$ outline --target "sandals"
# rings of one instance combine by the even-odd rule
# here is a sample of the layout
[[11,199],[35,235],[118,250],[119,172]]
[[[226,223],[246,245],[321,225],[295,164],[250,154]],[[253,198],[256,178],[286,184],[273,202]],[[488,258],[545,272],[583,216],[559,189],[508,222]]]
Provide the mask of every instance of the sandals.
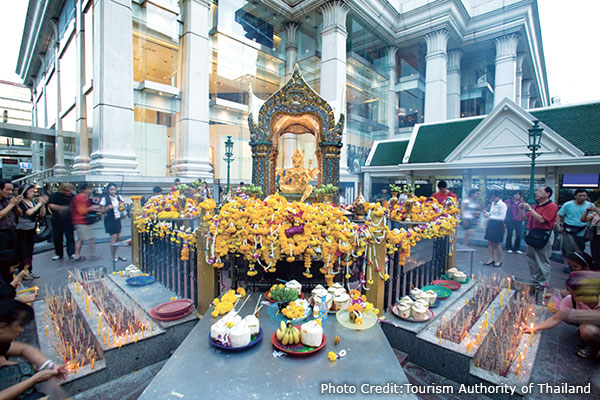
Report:
[[586,346],[581,348],[576,352],[576,355],[584,359],[588,359],[592,357],[592,350],[590,346]]

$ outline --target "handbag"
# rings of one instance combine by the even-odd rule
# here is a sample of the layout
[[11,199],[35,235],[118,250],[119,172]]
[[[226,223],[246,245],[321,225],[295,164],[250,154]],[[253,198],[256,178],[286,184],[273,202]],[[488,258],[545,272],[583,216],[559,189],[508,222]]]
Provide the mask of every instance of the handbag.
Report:
[[[550,237],[552,231],[539,228],[532,228],[533,216],[531,216],[529,223],[528,233],[525,237],[525,242],[530,246],[537,249],[541,249],[545,247]],[[541,207],[536,207],[535,210],[536,210]],[[548,201],[544,206],[549,203]]]
[[44,229],[40,232],[35,235],[34,239],[34,243],[40,243],[50,239],[52,236],[53,232],[52,228],[48,225],[46,225]]
[[590,226],[589,225],[584,233],[584,236],[583,236],[586,241],[590,241],[594,240],[594,239],[597,234],[597,226],[593,225]]
[[586,226],[577,226],[571,225],[564,223],[564,231],[569,234],[573,235],[577,235],[578,234],[586,228]]

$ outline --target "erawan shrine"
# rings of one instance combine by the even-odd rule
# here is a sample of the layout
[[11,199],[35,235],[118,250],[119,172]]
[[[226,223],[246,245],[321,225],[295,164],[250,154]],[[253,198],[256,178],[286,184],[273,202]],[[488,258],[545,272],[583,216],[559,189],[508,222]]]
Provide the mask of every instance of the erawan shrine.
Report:
[[[308,86],[297,67],[287,83],[264,102],[253,96],[248,119],[252,160],[252,183],[237,193],[230,191],[222,205],[200,195],[200,182],[177,186],[173,192],[152,197],[142,205],[140,196],[133,196],[132,264],[124,270],[105,268],[74,269],[64,290],[46,293],[44,301],[34,303],[41,351],[64,362],[70,373],[62,388],[72,395],[162,360],[167,360],[139,399],[313,399],[320,395],[368,397],[379,394],[418,398],[395,354],[400,350],[425,369],[498,398],[525,397],[541,339],[535,325],[545,319],[546,309],[527,285],[495,273],[477,276],[469,265],[456,263],[456,233],[461,213],[454,197],[440,203],[432,197],[417,196],[410,185],[392,186],[390,202],[367,202],[361,193],[339,204],[340,160],[345,117]],[[289,132],[299,137],[289,142]]]

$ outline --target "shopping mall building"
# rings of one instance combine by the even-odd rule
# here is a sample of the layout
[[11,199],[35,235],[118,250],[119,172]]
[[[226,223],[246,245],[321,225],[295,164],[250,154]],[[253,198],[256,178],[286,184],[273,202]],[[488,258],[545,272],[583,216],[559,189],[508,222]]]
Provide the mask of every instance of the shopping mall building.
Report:
[[[52,167],[55,176],[76,175],[68,179],[96,181],[118,178],[121,182],[172,181],[173,177],[225,179],[224,141],[232,135],[234,157],[231,173],[232,182],[250,181],[251,175],[248,117],[253,95],[263,100],[281,88],[297,63],[306,82],[346,118],[342,164],[342,186],[354,188],[374,142],[381,139],[409,140],[417,125],[486,115],[506,98],[522,110],[550,106],[537,0],[333,0],[30,0],[16,69],[33,96],[33,124],[55,136],[53,143],[36,141],[32,145],[33,165],[41,169]],[[397,156],[400,165],[404,153]]]

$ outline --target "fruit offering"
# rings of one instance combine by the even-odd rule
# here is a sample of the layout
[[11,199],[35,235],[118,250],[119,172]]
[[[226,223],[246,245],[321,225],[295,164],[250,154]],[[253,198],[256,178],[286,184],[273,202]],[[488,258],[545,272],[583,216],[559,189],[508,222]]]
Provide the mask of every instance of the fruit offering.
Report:
[[286,307],[282,309],[282,313],[289,319],[298,319],[302,318],[306,315],[309,305],[306,300],[298,299],[298,300],[290,302]]
[[279,302],[289,302],[294,301],[298,299],[299,295],[297,291],[291,288],[289,288],[282,284],[277,284],[272,286],[268,295],[272,300]]
[[289,321],[285,322],[281,321],[280,327],[276,332],[276,336],[279,341],[284,345],[292,345],[300,343],[300,331]]

